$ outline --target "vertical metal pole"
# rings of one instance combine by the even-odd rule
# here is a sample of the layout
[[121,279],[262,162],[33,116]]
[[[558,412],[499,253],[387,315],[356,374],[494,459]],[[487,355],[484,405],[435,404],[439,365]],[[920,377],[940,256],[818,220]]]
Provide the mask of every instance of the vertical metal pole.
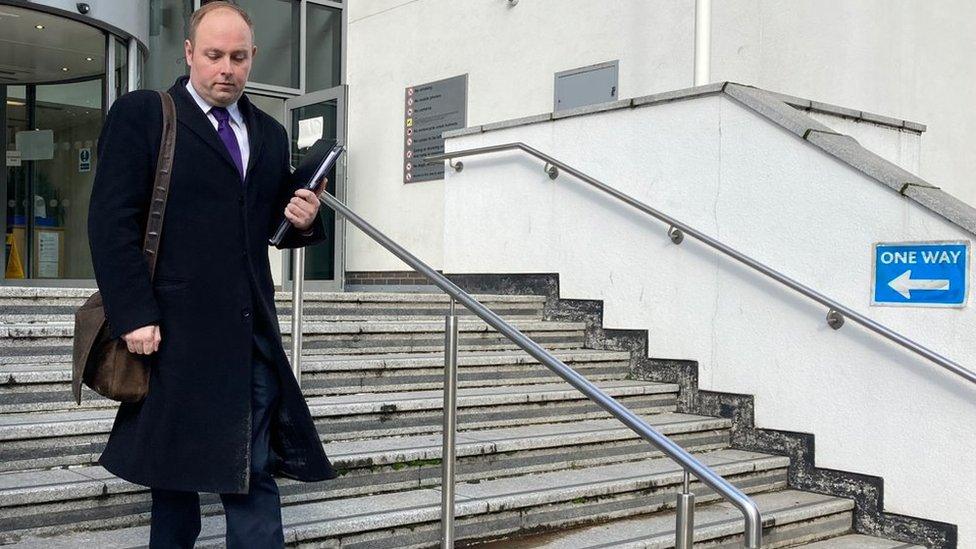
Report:
[[444,391],[444,421],[442,439],[442,507],[441,512],[442,534],[442,549],[450,549],[454,547],[455,476],[455,451],[457,372],[458,326],[454,298],[450,299],[450,310],[445,320],[445,368]]
[[[35,252],[36,240],[36,213],[35,203],[37,167],[37,160],[23,161],[26,179],[24,190],[24,198],[26,202],[25,213],[26,217],[25,230],[25,249],[23,253],[26,261],[23,267],[25,279],[39,278],[37,273]],[[25,97],[27,118],[27,127],[29,131],[39,129],[38,124],[37,91],[37,85],[27,84]],[[7,169],[4,165],[3,169]]]
[[141,77],[139,63],[139,54],[138,41],[133,37],[129,39],[127,55],[128,83],[128,87],[126,91],[133,91],[141,88]]
[[[7,112],[7,85],[0,85],[0,150],[4,152],[4,157],[0,159],[0,195],[0,227],[4,227],[4,237],[8,226],[6,203],[8,203],[7,192],[7,180],[8,168],[6,164],[5,152],[8,150],[8,135]],[[6,251],[5,238],[4,245],[0,250],[0,281],[5,280],[6,267],[9,261]],[[13,192],[12,199],[16,199],[16,192]],[[12,213],[16,211],[16,207],[13,207]]]
[[712,13],[711,0],[695,0],[695,34],[694,57],[694,86],[707,85],[710,81],[710,59],[711,17]]
[[116,59],[115,38],[111,33],[105,33],[106,40],[105,73],[105,91],[104,102],[106,113],[117,98],[116,91],[116,78],[115,71]]
[[292,370],[297,382],[301,387],[302,355],[302,345],[303,293],[304,277],[305,249],[301,247],[292,250],[292,283],[293,287],[292,300],[292,343],[291,348]]
[[691,549],[694,542],[694,494],[690,493],[689,487],[690,483],[690,476],[688,471],[684,470],[683,488],[682,493],[677,494],[676,515],[676,532],[675,549]]

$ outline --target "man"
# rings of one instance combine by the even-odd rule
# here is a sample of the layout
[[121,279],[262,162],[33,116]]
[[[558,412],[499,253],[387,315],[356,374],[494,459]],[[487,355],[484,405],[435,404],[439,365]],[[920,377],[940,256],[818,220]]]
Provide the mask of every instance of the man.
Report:
[[151,370],[148,395],[140,404],[121,404],[100,464],[117,476],[152,488],[151,547],[192,547],[200,531],[199,492],[219,492],[226,516],[228,547],[283,547],[279,494],[272,471],[307,482],[335,478],[306,404],[291,372],[281,342],[267,252],[268,239],[284,216],[293,225],[278,248],[296,248],[325,239],[317,194],[290,184],[288,144],[284,128],[249,102],[243,91],[255,53],[252,22],[243,10],[227,2],[210,2],[193,14],[184,53],[191,72],[168,90],[176,105],[178,123],[175,155],[155,277],[151,282],[141,248],[160,140],[162,109],[156,92],[136,91],[119,98],[109,112],[98,144],[99,156],[89,215],[89,233],[96,278],[105,303],[111,336],[123,338],[131,352],[149,355]]

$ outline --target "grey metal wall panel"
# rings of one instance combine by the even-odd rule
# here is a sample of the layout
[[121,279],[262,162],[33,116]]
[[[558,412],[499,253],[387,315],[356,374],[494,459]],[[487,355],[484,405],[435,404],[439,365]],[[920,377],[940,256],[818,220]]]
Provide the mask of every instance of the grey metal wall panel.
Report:
[[557,111],[616,100],[618,96],[618,61],[614,61],[560,72],[555,74],[555,98],[554,111]]

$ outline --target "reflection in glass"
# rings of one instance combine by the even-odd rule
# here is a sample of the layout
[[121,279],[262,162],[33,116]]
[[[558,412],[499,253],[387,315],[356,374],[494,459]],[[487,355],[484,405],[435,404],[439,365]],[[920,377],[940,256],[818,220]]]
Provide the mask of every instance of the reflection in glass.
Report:
[[341,84],[341,10],[331,7],[307,3],[307,19],[306,92],[310,92],[334,87]]
[[[327,239],[314,246],[306,248],[305,273],[306,280],[335,280],[335,212],[330,208],[323,207],[319,210],[326,229]],[[322,137],[335,139],[337,135],[337,102],[333,100],[294,109],[292,113],[291,136],[292,166],[300,164],[306,150],[297,148],[301,121],[321,117],[323,130]],[[327,176],[329,180],[326,191],[335,196],[336,175],[334,167]]]
[[27,205],[28,188],[27,179],[27,166],[20,161],[14,138],[18,132],[23,132],[28,130],[27,95],[26,86],[10,85],[6,87],[6,110],[4,150],[13,152],[13,157],[5,154],[6,186],[6,214],[4,268],[6,279],[22,279],[27,277],[27,256],[28,244],[26,223],[28,212]]
[[255,23],[255,44],[259,50],[250,75],[251,82],[294,88],[299,88],[300,30],[300,2],[293,0],[238,0],[237,4],[244,8]]
[[31,264],[33,278],[64,278],[81,279],[94,277],[87,237],[88,205],[96,164],[95,147],[102,123],[102,80],[98,79],[74,83],[37,86],[35,128],[53,130],[54,150],[52,159],[34,161],[33,193],[34,197],[34,255]]
[[144,87],[148,89],[165,90],[172,86],[176,79],[188,73],[184,52],[184,42],[189,25],[189,20],[193,10],[193,0],[150,0],[150,33],[148,44],[149,55],[146,61],[146,67]]
[[112,39],[115,49],[115,98],[122,97],[128,90],[128,48],[123,42],[117,39]]

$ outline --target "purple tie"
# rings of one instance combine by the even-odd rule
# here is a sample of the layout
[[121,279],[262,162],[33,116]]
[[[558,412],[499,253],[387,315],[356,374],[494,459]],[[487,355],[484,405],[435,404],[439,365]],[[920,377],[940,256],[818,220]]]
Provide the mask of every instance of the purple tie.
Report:
[[226,108],[216,106],[211,108],[210,113],[214,115],[218,122],[218,126],[217,130],[220,137],[237,167],[242,180],[244,179],[244,172],[241,152],[237,138],[229,123],[230,115]]

